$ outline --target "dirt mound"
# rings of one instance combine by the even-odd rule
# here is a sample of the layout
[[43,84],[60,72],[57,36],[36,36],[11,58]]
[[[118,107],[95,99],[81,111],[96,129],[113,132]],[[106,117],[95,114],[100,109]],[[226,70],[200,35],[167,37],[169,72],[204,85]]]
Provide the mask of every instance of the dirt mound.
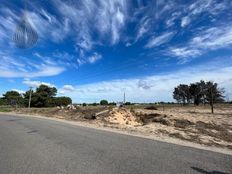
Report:
[[175,121],[174,126],[180,128],[184,129],[190,126],[194,125],[194,123],[186,119],[181,119],[183,120],[178,119],[175,119]]
[[125,108],[113,108],[111,112],[110,110],[109,117],[106,118],[106,122],[107,121],[111,123],[125,125],[138,126],[142,125],[139,119],[129,110]]
[[150,110],[158,110],[157,107],[153,106],[148,106],[143,109]]
[[137,114],[137,115],[141,121],[142,123],[147,124],[154,122],[152,123],[158,123],[169,126],[171,125],[171,123],[167,117],[168,116],[164,114],[152,113],[148,114],[141,113]]

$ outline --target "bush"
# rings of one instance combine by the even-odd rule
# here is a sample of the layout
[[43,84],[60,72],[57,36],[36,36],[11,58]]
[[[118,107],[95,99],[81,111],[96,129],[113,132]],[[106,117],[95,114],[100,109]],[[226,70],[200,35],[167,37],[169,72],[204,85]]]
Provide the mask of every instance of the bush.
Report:
[[0,105],[7,105],[7,101],[4,99],[0,98]]
[[117,104],[114,102],[112,102],[107,105],[115,106]]
[[71,98],[67,97],[57,97],[50,99],[51,104],[50,102],[49,104],[51,106],[55,106],[53,105],[58,106],[66,106],[72,103],[72,102]]
[[106,100],[101,100],[100,103],[100,105],[108,105],[108,101]]

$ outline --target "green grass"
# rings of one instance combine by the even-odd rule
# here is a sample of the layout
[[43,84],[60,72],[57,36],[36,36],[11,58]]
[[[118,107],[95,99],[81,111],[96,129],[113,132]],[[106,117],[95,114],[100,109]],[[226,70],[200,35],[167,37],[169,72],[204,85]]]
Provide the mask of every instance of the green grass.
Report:
[[10,108],[1,108],[0,106],[0,112],[11,112],[13,110]]

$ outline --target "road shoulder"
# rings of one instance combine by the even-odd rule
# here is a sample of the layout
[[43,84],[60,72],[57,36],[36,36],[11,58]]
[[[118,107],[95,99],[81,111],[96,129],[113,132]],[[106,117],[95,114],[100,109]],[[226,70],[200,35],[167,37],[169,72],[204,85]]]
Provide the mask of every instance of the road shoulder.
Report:
[[53,118],[40,115],[30,115],[24,114],[10,113],[0,112],[0,116],[12,116],[28,118],[43,119],[65,123],[71,125],[83,127],[85,127],[98,130],[107,131],[114,133],[143,138],[153,140],[162,142],[169,143],[186,147],[190,147],[198,149],[210,151],[225,154],[232,155],[232,151],[228,149],[215,147],[211,146],[207,146],[190,142],[169,137],[163,137],[161,138],[154,135],[146,134],[147,135],[137,132],[132,132],[127,130],[123,130],[114,128],[101,126],[85,122],[75,121],[66,120],[57,118]]

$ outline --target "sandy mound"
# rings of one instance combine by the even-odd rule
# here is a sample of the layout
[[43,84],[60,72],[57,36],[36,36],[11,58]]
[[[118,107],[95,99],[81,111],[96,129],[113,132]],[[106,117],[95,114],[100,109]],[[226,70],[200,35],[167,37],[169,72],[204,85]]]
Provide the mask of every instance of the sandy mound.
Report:
[[115,108],[110,112],[109,117],[106,118],[108,122],[116,124],[125,125],[138,126],[142,125],[135,115],[133,115],[133,113],[129,110],[125,108]]

